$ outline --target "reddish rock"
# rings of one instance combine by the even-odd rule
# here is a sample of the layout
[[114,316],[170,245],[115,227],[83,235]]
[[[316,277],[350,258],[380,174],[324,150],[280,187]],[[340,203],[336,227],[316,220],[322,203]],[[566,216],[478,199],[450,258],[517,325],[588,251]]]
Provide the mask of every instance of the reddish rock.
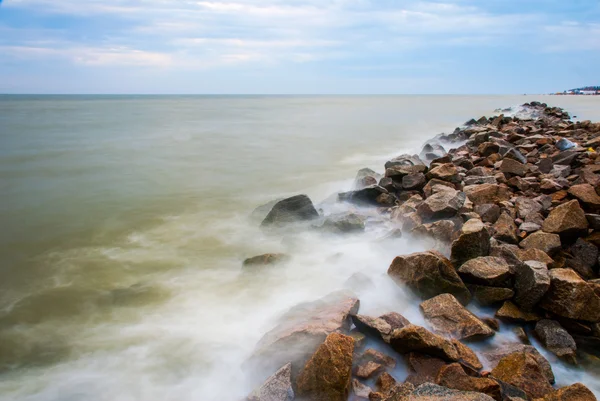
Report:
[[502,400],[501,386],[497,381],[487,378],[479,378],[468,376],[461,366],[462,365],[455,363],[441,367],[436,379],[436,383],[447,388],[465,391],[472,391],[486,394],[498,401]]
[[493,227],[494,227],[495,232],[494,236],[497,240],[511,244],[518,244],[517,227],[514,222],[514,219],[505,212],[503,212],[497,220]]
[[284,254],[265,254],[246,259],[243,263],[244,267],[273,265],[285,261],[290,257]]
[[594,287],[582,279],[571,269],[552,269],[550,272],[551,283],[550,288],[540,303],[541,307],[559,316],[565,317],[570,319],[581,320],[593,323],[600,322],[600,298],[594,290]]
[[486,257],[479,257],[465,262],[458,270],[460,277],[467,283],[496,287],[503,287],[510,283],[512,277],[512,273],[509,265],[504,259],[487,255]]
[[508,187],[502,185],[492,184],[483,184],[479,185],[465,186],[464,191],[468,198],[476,205],[494,203],[498,204],[503,201],[507,201],[511,198],[511,193]]
[[535,313],[531,312],[525,312],[520,309],[513,303],[507,300],[500,309],[496,313],[496,317],[507,321],[516,322],[521,322],[523,323],[540,321],[541,317]]
[[544,252],[549,255],[551,255],[557,252],[561,249],[561,240],[559,234],[553,234],[545,232],[538,231],[530,235],[526,238],[520,242],[519,246],[526,250],[531,249],[538,249]]
[[547,394],[543,399],[543,401],[597,401],[597,399],[591,391],[587,387],[580,383],[575,384],[561,388],[555,392]]
[[517,387],[525,391],[529,397],[536,398],[544,397],[547,394],[553,392],[553,388],[544,375],[542,369],[533,357],[525,352],[520,353],[514,353],[507,356],[500,360],[498,364],[491,372],[492,376]]
[[363,379],[368,379],[377,373],[381,372],[384,367],[380,364],[373,361],[368,361],[361,363],[354,369],[354,373],[356,377]]
[[442,337],[432,333],[422,327],[411,324],[401,329],[394,330],[391,337],[390,343],[393,349],[400,353],[405,354],[411,352],[418,352],[451,361],[458,361],[459,355],[453,344],[448,340]]
[[528,166],[517,161],[509,158],[505,158],[501,163],[500,167],[500,171],[506,174],[510,174],[519,176],[524,177],[527,173],[529,169]]
[[473,350],[459,341],[453,338],[452,343],[456,349],[459,355],[459,359],[458,362],[464,367],[470,371],[477,372],[483,368],[483,366],[479,359]]
[[434,383],[441,368],[449,363],[441,359],[429,355],[413,352],[407,356],[407,362],[409,369],[409,374],[405,381],[414,385],[414,386],[418,386],[424,383],[430,382]]
[[417,207],[417,213],[424,222],[455,216],[464,204],[466,197],[463,192],[456,191],[448,188],[435,193],[430,196]]
[[508,288],[493,287],[474,285],[469,285],[468,288],[470,289],[475,300],[482,305],[485,306],[493,305],[499,303],[512,299],[515,293],[512,289]]
[[501,347],[497,347],[494,351],[490,351],[482,353],[482,357],[489,362],[491,369],[495,368],[498,364],[500,360],[509,355],[515,353],[526,353],[533,357],[541,368],[545,378],[546,378],[549,383],[554,383],[555,380],[551,365],[547,359],[542,356],[536,348],[530,345],[516,343],[511,344],[506,344]]
[[544,222],[542,228],[545,232],[550,233],[558,234],[566,237],[570,237],[587,234],[588,223],[584,212],[579,205],[578,200],[573,200],[557,207],[551,212]]
[[568,191],[569,194],[575,197],[581,201],[587,207],[593,210],[596,210],[600,208],[600,196],[596,192],[595,188],[589,184],[581,184],[572,186]]
[[451,163],[446,163],[434,168],[427,173],[427,179],[438,179],[444,181],[455,183],[461,182],[460,181],[457,168]]

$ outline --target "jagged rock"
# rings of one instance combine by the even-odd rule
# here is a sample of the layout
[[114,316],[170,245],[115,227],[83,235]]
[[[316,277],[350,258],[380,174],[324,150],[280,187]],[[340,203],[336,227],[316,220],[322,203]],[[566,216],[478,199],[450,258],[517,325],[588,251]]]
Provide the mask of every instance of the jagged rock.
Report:
[[422,327],[411,324],[401,329],[394,330],[391,335],[390,344],[394,350],[402,354],[413,352],[418,352],[447,360],[453,362],[458,360],[459,356],[458,352],[452,343],[448,340],[438,335],[432,333]]
[[515,301],[523,310],[530,311],[534,308],[547,292],[550,287],[550,277],[546,263],[535,261],[527,261],[516,268],[515,286],[516,294]]
[[483,306],[487,306],[497,304],[513,298],[514,294],[513,290],[509,288],[505,288],[491,287],[475,285],[468,285],[468,287],[471,291],[474,299]]
[[410,322],[405,317],[398,313],[394,312],[390,312],[379,317],[379,319],[381,319],[387,322],[391,326],[392,330],[399,329],[404,327],[410,324]]
[[478,146],[478,153],[483,157],[487,157],[495,153],[498,153],[500,149],[499,145],[495,143],[491,142],[484,142]]
[[312,220],[318,218],[319,215],[310,199],[305,195],[298,195],[293,197],[282,200],[278,202],[274,205],[261,224],[262,227],[277,227],[293,223]]
[[549,383],[554,384],[555,379],[550,362],[533,346],[524,344],[514,343],[510,344],[506,344],[491,351],[483,352],[482,357],[489,362],[491,369],[495,368],[498,364],[500,360],[509,355],[515,353],[527,353],[533,357],[541,368],[545,378]]
[[509,158],[505,158],[500,165],[500,171],[504,173],[511,174],[523,177],[526,175],[529,169],[528,166],[517,161]]
[[539,231],[528,236],[520,242],[519,246],[526,250],[533,249],[538,249],[544,252],[549,255],[551,255],[557,252],[561,249],[561,240],[559,236],[560,235]]
[[407,396],[404,400],[409,401],[493,401],[494,399],[485,394],[474,392],[469,392],[450,389],[430,383],[425,383],[418,387]]
[[388,194],[388,191],[384,188],[378,185],[372,185],[362,189],[338,194],[338,199],[341,201],[353,203],[360,205],[379,205],[378,198],[383,194]]
[[379,174],[372,170],[368,168],[364,168],[359,170],[355,179],[354,184],[354,189],[362,189],[369,186],[377,184],[378,180],[381,178],[381,174]]
[[243,261],[243,267],[259,266],[263,266],[274,265],[285,261],[289,259],[289,256],[285,254],[265,254],[249,258]]
[[563,358],[570,362],[576,362],[576,353],[577,347],[574,339],[558,322],[553,320],[544,319],[537,322],[535,329],[535,333],[545,347],[560,358]]
[[591,269],[597,264],[598,260],[599,253],[598,248],[594,245],[580,238],[576,242],[570,249],[571,254],[576,262],[586,268]]
[[403,154],[385,163],[385,168],[387,169],[394,166],[421,166],[426,167],[424,162],[416,155],[411,155]]
[[386,168],[385,177],[391,178],[393,180],[398,182],[401,181],[404,176],[412,174],[421,173],[427,170],[426,166],[422,165],[397,165]]
[[460,180],[457,168],[451,163],[446,163],[448,164],[443,164],[432,169],[427,173],[427,179],[438,179],[444,181],[455,183],[461,182]]
[[438,190],[434,191],[435,186],[441,186],[449,188],[454,190],[456,189],[455,185],[449,182],[444,181],[437,179],[432,179],[427,182],[423,189],[423,192],[427,198],[428,197],[430,196]]
[[436,332],[453,337],[460,340],[469,340],[480,339],[493,336],[495,334],[493,330],[460,304],[455,297],[450,294],[442,294],[423,302],[420,306],[426,319],[431,325]]
[[374,349],[369,348],[363,353],[358,360],[359,365],[360,364],[371,361],[392,369],[396,367],[396,360],[393,358],[385,354]]
[[358,380],[356,379],[352,379],[352,394],[359,400],[369,400],[369,395],[372,391],[373,390],[369,387],[363,384]]
[[513,219],[504,211],[497,220],[493,227],[494,227],[495,233],[494,238],[498,239],[497,240],[512,244],[518,243],[518,238],[516,232],[517,228],[515,224]]
[[258,370],[273,370],[291,361],[295,369],[301,367],[304,362],[326,338],[332,332],[349,331],[351,324],[350,315],[354,315],[358,312],[359,300],[347,292],[336,292],[316,301],[298,305],[290,310],[281,317],[277,326],[262,337],[246,366]]
[[445,190],[434,193],[421,203],[417,208],[417,212],[423,221],[430,221],[455,216],[464,204],[466,197],[464,193],[450,189]]
[[565,317],[570,319],[581,320],[594,323],[600,321],[600,298],[592,286],[582,279],[571,269],[552,269],[550,272],[551,283],[550,288],[540,303],[541,307],[559,316]]
[[533,312],[526,312],[521,310],[513,303],[507,300],[500,309],[496,313],[496,317],[505,320],[513,322],[523,322],[523,323],[540,321],[541,317]]
[[550,233],[558,234],[562,237],[574,237],[587,234],[588,223],[583,210],[581,209],[577,200],[573,200],[557,207],[551,212],[544,222],[542,227],[545,232]]
[[496,222],[500,216],[501,211],[498,205],[494,204],[482,204],[484,205],[479,205],[475,207],[474,211],[480,216],[482,221],[492,223],[492,224]]
[[572,186],[568,191],[569,194],[575,197],[581,201],[587,207],[593,210],[598,210],[600,207],[600,197],[593,186],[589,184],[581,184]]
[[501,359],[496,367],[492,370],[491,374],[498,379],[515,386],[525,391],[529,397],[536,398],[540,398],[553,391],[552,387],[545,376],[542,369],[534,358],[527,353],[522,352],[518,352],[509,355]]
[[389,337],[392,331],[392,326],[385,320],[364,315],[352,315],[352,320],[358,330],[367,335],[382,338],[384,341],[389,342]]
[[504,287],[509,285],[512,277],[512,273],[509,265],[504,259],[496,257],[488,256],[486,257],[480,257],[467,261],[458,269],[459,275],[465,283],[469,283],[494,287]]
[[391,392],[397,384],[396,380],[388,373],[387,372],[383,372],[377,379],[376,384],[377,391],[387,394]]
[[262,386],[254,391],[247,399],[247,401],[290,401],[294,400],[294,393],[291,380],[292,364],[288,363],[266,380]]
[[354,347],[354,342],[352,338],[338,333],[333,333],[328,335],[324,343],[323,342],[307,363],[297,379],[297,391],[300,398],[304,397],[311,400],[318,401],[346,401],[349,395],[351,382],[352,364],[352,358]]
[[359,378],[364,379],[368,379],[378,373],[382,371],[384,367],[380,364],[373,361],[367,361],[359,364],[354,370],[354,375]]
[[555,261],[543,251],[539,249],[535,248],[531,248],[529,249],[516,249],[516,253],[520,261],[538,261],[544,263],[548,268]]
[[477,372],[481,370],[483,366],[479,359],[473,350],[458,340],[452,339],[451,341],[460,356],[458,362],[465,368],[473,372]]
[[507,186],[492,184],[482,184],[480,185],[476,185],[466,186],[463,190],[469,199],[476,205],[494,203],[498,204],[503,201],[507,201],[510,199],[511,193]]
[[456,272],[449,260],[439,253],[434,251],[427,251],[429,252],[416,253],[395,258],[388,270],[388,275],[396,282],[402,285],[406,285],[423,298],[430,298],[440,294],[446,293],[453,294],[461,303],[465,304],[469,302],[470,298],[470,293]]
[[402,177],[402,188],[406,190],[419,190],[423,188],[427,182],[424,173],[415,173]]
[[490,235],[485,225],[479,220],[475,219],[471,219],[462,226],[459,238],[453,242],[451,250],[451,259],[455,266],[459,267],[460,266],[467,261],[482,256],[488,256],[490,251]]
[[405,381],[416,386],[429,382],[435,382],[439,372],[442,367],[446,366],[448,362],[442,359],[428,355],[416,352],[411,352],[406,359],[409,369],[409,374]]
[[580,383],[575,384],[561,388],[556,391],[552,393],[547,394],[543,399],[543,401],[597,401],[597,399],[591,391],[587,387]]
[[436,383],[442,386],[452,389],[464,391],[471,391],[486,394],[496,400],[502,400],[502,390],[500,385],[497,381],[487,378],[470,377],[458,363],[454,363],[449,365],[443,366],[440,370],[436,379]]
[[542,205],[534,199],[523,197],[518,197],[515,202],[515,205],[517,212],[518,217],[524,220],[529,216],[538,213],[542,212]]

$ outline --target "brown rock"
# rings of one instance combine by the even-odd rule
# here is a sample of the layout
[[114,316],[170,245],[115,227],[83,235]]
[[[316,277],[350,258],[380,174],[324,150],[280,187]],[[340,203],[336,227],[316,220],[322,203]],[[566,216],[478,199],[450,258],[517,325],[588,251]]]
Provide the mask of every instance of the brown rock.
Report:
[[[355,398],[355,400],[369,400],[369,395],[372,391],[373,390],[369,387],[365,385],[358,380],[356,379],[352,379],[352,392]],[[275,401],[277,400],[272,400]]]
[[490,235],[486,226],[479,219],[471,219],[462,226],[459,238],[453,242],[451,250],[451,259],[454,265],[458,267],[470,260],[482,256],[488,256],[490,251]]
[[581,184],[572,186],[568,191],[569,194],[575,197],[581,201],[587,207],[593,210],[596,210],[600,208],[600,196],[596,192],[595,188],[589,184]]
[[517,249],[516,251],[518,258],[522,261],[538,261],[544,263],[548,268],[555,261],[547,255],[545,252],[539,249],[535,248],[531,248],[529,249]]
[[373,349],[367,349],[360,357],[358,360],[358,363],[363,363],[371,361],[375,362],[383,366],[394,369],[396,365],[395,359],[383,353]]
[[468,303],[470,299],[470,293],[456,272],[449,260],[439,253],[434,251],[411,254],[409,255],[396,257],[388,270],[388,275],[397,283],[408,286],[419,295],[424,298],[430,298],[443,293],[448,293],[452,294],[464,304]]
[[537,249],[541,250],[547,254],[551,255],[557,252],[561,249],[561,240],[559,236],[560,235],[539,231],[530,235],[526,238],[520,242],[519,246],[526,250],[531,249]]
[[500,309],[496,313],[496,317],[507,321],[518,322],[522,322],[526,323],[540,321],[541,317],[535,313],[522,311],[513,303],[507,300]]
[[480,144],[478,148],[478,150],[479,154],[483,157],[487,157],[494,153],[498,153],[500,148],[498,144],[491,142],[485,142],[481,144]]
[[289,257],[284,254],[265,254],[246,259],[243,263],[243,267],[258,266],[263,266],[272,265],[286,261]]
[[496,348],[495,350],[482,353],[483,358],[489,362],[492,369],[496,367],[501,359],[513,353],[527,353],[533,357],[541,368],[545,377],[549,383],[554,383],[555,380],[551,365],[539,352],[536,348],[530,345],[515,343],[512,344],[506,344],[501,347]]
[[437,357],[450,361],[456,361],[460,358],[457,350],[451,342],[440,336],[434,334],[422,327],[411,324],[401,329],[394,330],[391,337],[390,343],[393,349],[400,353],[418,352]]
[[452,343],[456,349],[459,355],[459,359],[458,362],[464,367],[473,372],[477,372],[483,368],[483,366],[476,354],[470,348],[459,341],[453,338]]
[[537,398],[542,397],[554,390],[544,375],[542,369],[533,357],[525,352],[520,353],[513,353],[501,359],[497,366],[491,372],[492,376],[517,387],[525,391],[527,395],[533,398]]
[[381,372],[383,369],[383,365],[380,364],[373,361],[366,361],[368,362],[361,363],[354,369],[354,373],[356,377],[363,379],[368,379],[377,373]]
[[588,223],[583,210],[581,209],[577,200],[573,200],[557,207],[549,214],[542,227],[545,232],[557,234],[566,237],[578,236],[587,234]]
[[405,381],[414,385],[414,386],[418,386],[424,383],[430,382],[434,382],[441,368],[449,363],[441,359],[429,355],[413,352],[408,355],[407,362],[409,369],[409,374]]
[[578,276],[572,269],[550,269],[551,287],[540,303],[541,307],[559,316],[577,320],[581,320],[594,323],[600,321],[600,297],[594,292],[594,288],[589,284]]
[[427,173],[427,178],[431,180],[432,179],[437,179],[448,182],[457,183],[461,181],[459,177],[457,168],[451,163],[446,163],[434,168]]
[[517,161],[509,158],[505,158],[501,163],[500,167],[500,171],[506,174],[510,174],[519,176],[524,177],[529,170],[528,166]]
[[512,217],[511,217],[505,212],[503,212],[498,219],[494,225],[495,234],[494,236],[497,240],[511,244],[518,244],[518,238],[516,232],[517,228]]
[[496,203],[497,204],[503,201],[508,201],[510,198],[510,191],[508,187],[502,185],[492,184],[483,184],[479,185],[465,186],[464,191],[468,198],[476,205],[492,203]]
[[395,379],[388,373],[387,372],[383,372],[378,378],[376,382],[377,387],[376,387],[379,392],[386,394],[393,390],[397,383]]
[[494,399],[485,394],[474,392],[468,392],[450,389],[430,383],[424,383],[414,390],[405,398],[399,399],[403,401],[493,401]]
[[392,326],[386,321],[382,319],[359,314],[352,316],[352,320],[358,330],[366,335],[382,338],[384,341],[388,342],[392,331]]
[[464,204],[466,197],[464,193],[450,189],[446,189],[435,193],[430,196],[417,207],[417,212],[424,222],[455,216]]
[[390,312],[379,317],[381,319],[387,322],[392,328],[392,330],[402,328],[410,324],[410,322],[405,317],[398,313],[394,312]]
[[597,399],[591,391],[587,387],[580,383],[577,383],[570,386],[564,387],[552,393],[547,394],[543,399],[543,401],[597,401]]
[[527,261],[519,265],[516,269],[515,288],[516,292],[515,301],[524,311],[531,311],[546,293],[550,287],[550,276],[546,264],[536,261]]
[[351,381],[352,359],[354,343],[352,338],[338,333],[332,333],[327,338],[324,343],[320,346],[307,363],[298,378],[297,383],[298,395],[314,401],[346,401],[349,395]]
[[514,292],[512,289],[508,288],[491,287],[474,285],[469,285],[468,287],[472,292],[473,296],[477,302],[484,306],[494,305],[495,304],[500,303],[513,298]]
[[456,363],[454,363],[449,365],[443,366],[440,370],[436,379],[436,383],[447,388],[465,391],[472,391],[486,394],[498,401],[502,401],[501,385],[494,380],[487,378],[478,378],[467,375],[461,365]]
[[431,325],[436,332],[454,337],[459,340],[464,339],[470,340],[490,337],[495,334],[493,330],[460,304],[452,294],[442,294],[424,302],[420,306],[426,319]]
[[437,179],[432,179],[424,186],[423,191],[426,197],[430,196],[438,190],[434,191],[435,186],[442,186],[455,190],[456,188],[455,184],[441,180]]
[[576,361],[576,353],[577,347],[574,339],[558,322],[553,320],[544,319],[537,322],[535,329],[535,333],[545,347],[553,353],[561,358],[565,359],[570,362],[575,363]]
[[495,204],[482,204],[484,205],[479,205],[475,207],[474,211],[478,214],[483,222],[494,223],[497,221],[500,216],[501,211],[499,206]]
[[458,270],[460,277],[467,283],[496,287],[504,287],[511,283],[512,274],[511,270],[507,262],[501,258],[490,256],[480,257],[465,262]]

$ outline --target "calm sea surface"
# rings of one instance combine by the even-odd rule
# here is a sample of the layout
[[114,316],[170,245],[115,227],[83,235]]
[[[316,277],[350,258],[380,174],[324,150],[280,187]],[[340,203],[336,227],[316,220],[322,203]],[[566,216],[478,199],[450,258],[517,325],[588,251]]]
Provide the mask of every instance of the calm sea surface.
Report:
[[[395,255],[425,249],[427,245],[399,240],[386,247],[374,240],[379,232],[344,239],[307,236],[293,244],[264,234],[247,217],[256,206],[284,196],[306,192],[317,204],[338,191],[349,189],[358,168],[370,167],[382,173],[384,162],[397,154],[419,151],[423,142],[442,132],[448,133],[468,119],[493,114],[494,110],[538,99],[565,108],[578,118],[600,121],[600,97],[496,96],[269,97],[251,96],[143,97],[129,96],[0,96],[0,345],[0,400],[170,401],[239,400],[253,387],[240,367],[262,335],[272,327],[278,315],[299,302],[315,299],[339,288],[356,271],[372,276],[378,289],[361,295],[363,312],[398,310],[419,324],[420,318],[411,296],[387,281],[384,273]],[[287,267],[256,275],[240,273],[243,259],[257,254],[282,251],[293,255]],[[581,381],[600,392],[597,376],[569,369],[556,361],[555,368],[560,383]],[[509,329],[497,341],[511,341]]]

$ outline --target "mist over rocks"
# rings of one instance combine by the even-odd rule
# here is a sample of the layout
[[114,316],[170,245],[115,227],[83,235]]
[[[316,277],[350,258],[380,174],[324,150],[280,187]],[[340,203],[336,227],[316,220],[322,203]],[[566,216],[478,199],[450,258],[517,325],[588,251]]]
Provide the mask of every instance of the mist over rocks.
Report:
[[[291,393],[299,400],[372,400],[395,401],[420,400],[538,400],[597,399],[582,383],[558,388],[551,363],[535,347],[543,347],[545,354],[574,363],[594,360],[600,340],[600,231],[600,123],[574,122],[566,111],[534,101],[495,116],[473,119],[449,134],[443,134],[428,142],[419,154],[399,156],[385,163],[382,175],[369,168],[359,170],[351,190],[337,195],[336,199],[347,211],[316,210],[309,198],[303,195],[274,202],[259,211],[265,215],[262,226],[283,227],[301,222],[320,220],[321,234],[364,235],[373,219],[399,237],[416,241],[429,240],[430,250],[398,255],[380,271],[399,289],[415,296],[413,302],[420,305],[419,320],[401,310],[391,310],[382,315],[360,312],[358,296],[338,292],[315,302],[297,306],[282,316],[276,327],[264,336],[250,360],[254,369],[262,369],[263,377],[271,376],[260,389],[274,385],[274,399],[288,400]],[[539,342],[529,346],[527,333],[534,333]],[[377,286],[360,286],[363,294],[377,290]],[[406,367],[409,377],[400,377],[398,367]],[[506,340],[507,325],[515,334]]]

